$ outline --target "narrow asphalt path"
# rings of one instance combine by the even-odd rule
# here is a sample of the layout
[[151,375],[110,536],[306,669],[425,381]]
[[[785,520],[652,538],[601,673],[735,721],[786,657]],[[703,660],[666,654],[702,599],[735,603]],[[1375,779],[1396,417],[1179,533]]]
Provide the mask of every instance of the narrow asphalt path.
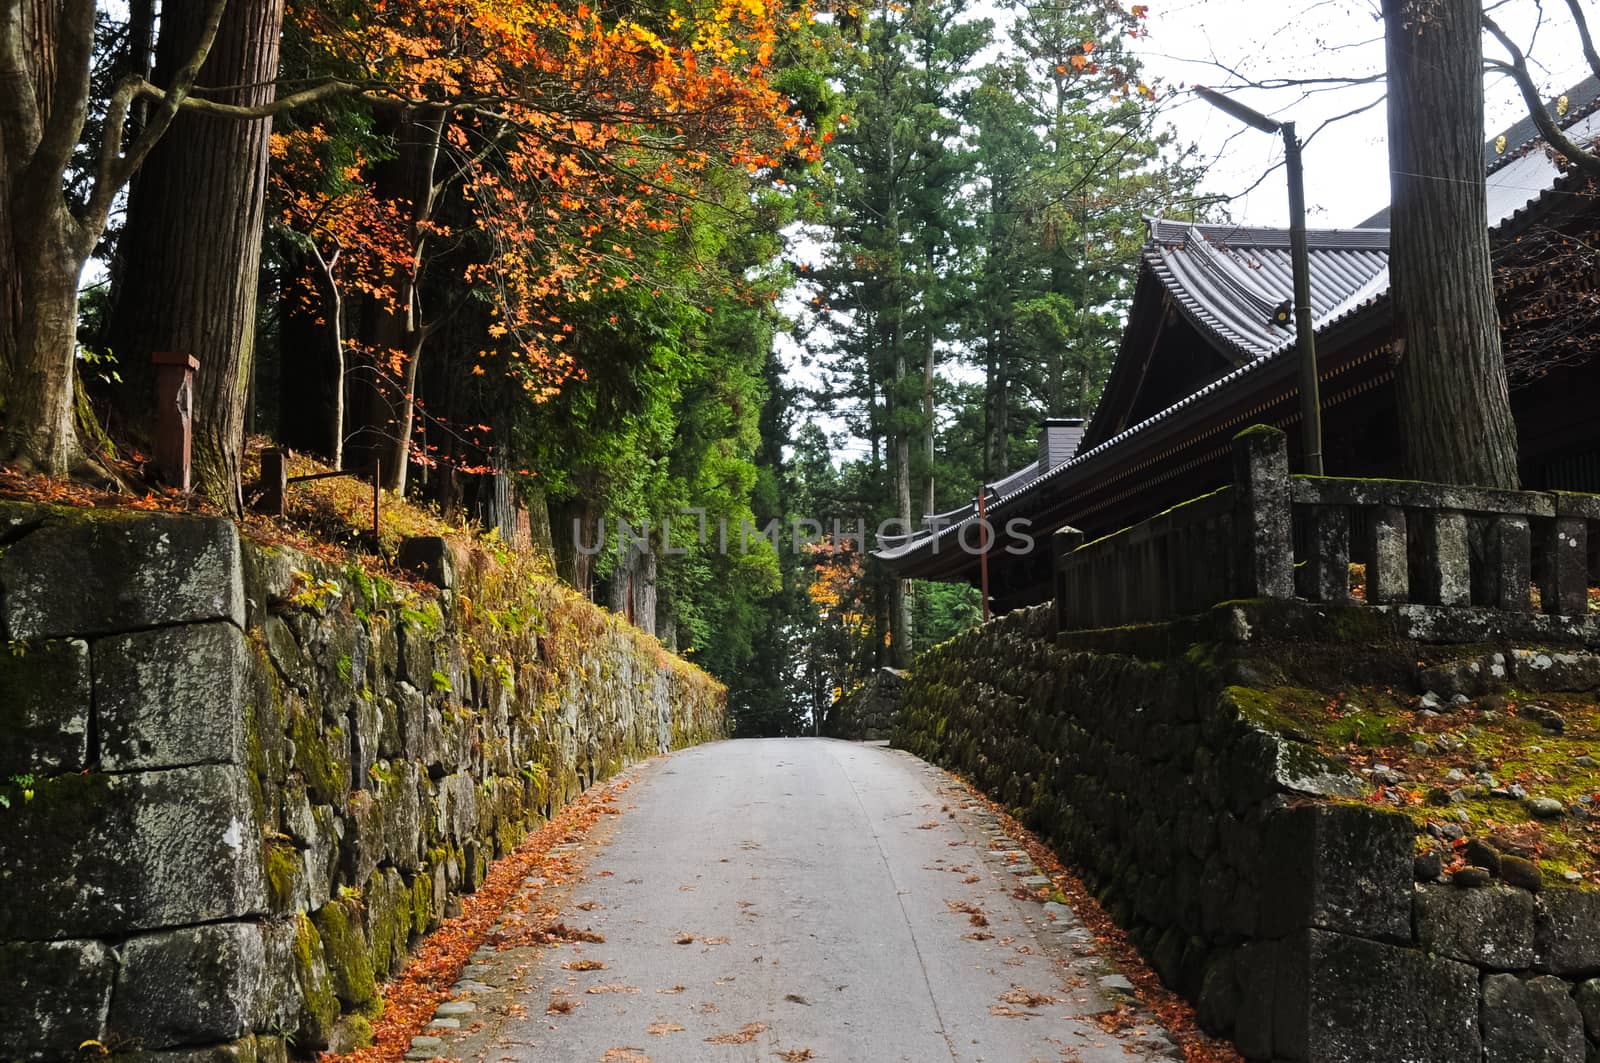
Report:
[[441,1044],[418,1043],[411,1054],[486,1061],[613,1061],[617,1063],[782,1060],[1032,1063],[1154,1060],[1174,1049],[1137,1009],[1109,1023],[1119,980],[1094,953],[1092,939],[1066,908],[1026,898],[1027,863],[953,779],[909,755],[879,746],[820,740],[725,741],[657,759],[633,770],[620,815],[608,816],[579,848],[584,873],[554,898],[562,923],[605,939],[478,951],[454,1002],[442,1006]]

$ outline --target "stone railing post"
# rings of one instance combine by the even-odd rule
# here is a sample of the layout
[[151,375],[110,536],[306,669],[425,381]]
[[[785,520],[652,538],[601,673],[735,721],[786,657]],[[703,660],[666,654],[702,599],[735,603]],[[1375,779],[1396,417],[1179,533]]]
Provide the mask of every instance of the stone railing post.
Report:
[[1312,554],[1308,562],[1311,586],[1315,600],[1332,604],[1348,604],[1351,598],[1349,576],[1350,552],[1350,511],[1342,506],[1318,506],[1313,509],[1311,524]]
[[1593,496],[1555,493],[1555,518],[1550,527],[1546,549],[1547,560],[1541,592],[1545,612],[1557,615],[1584,616],[1588,609],[1588,523],[1590,519],[1600,519],[1600,500]]
[[1529,520],[1526,516],[1502,515],[1494,520],[1491,529],[1491,561],[1495,595],[1493,603],[1498,609],[1516,612],[1530,611],[1531,559],[1531,533]]
[[1409,594],[1409,567],[1406,510],[1397,506],[1376,506],[1369,513],[1368,531],[1367,601],[1372,605],[1407,601]]
[[1081,626],[1079,612],[1077,581],[1069,570],[1069,557],[1084,541],[1084,534],[1075,528],[1064,527],[1055,531],[1052,537],[1052,558],[1054,577],[1056,627],[1057,633]]
[[1255,426],[1234,436],[1234,467],[1240,559],[1237,586],[1231,590],[1238,597],[1288,599],[1294,594],[1292,524],[1287,437],[1281,430],[1268,426]]
[[1443,606],[1463,606],[1471,604],[1470,548],[1467,515],[1459,510],[1419,509],[1414,515],[1414,525],[1417,536],[1420,566],[1419,576],[1419,595],[1423,604]]

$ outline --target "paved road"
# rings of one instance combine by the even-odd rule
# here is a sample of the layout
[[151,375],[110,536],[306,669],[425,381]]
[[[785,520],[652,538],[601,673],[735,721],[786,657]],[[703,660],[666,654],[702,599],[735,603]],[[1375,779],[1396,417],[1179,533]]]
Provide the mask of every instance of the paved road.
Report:
[[867,1063],[951,1061],[1120,1063],[1157,1058],[1172,1048],[1147,1022],[1112,1036],[1093,1020],[1112,1006],[1111,971],[1088,952],[1092,941],[1067,910],[1015,897],[1022,868],[994,854],[1010,847],[949,777],[906,754],[877,746],[818,740],[720,742],[657,759],[635,770],[622,815],[608,816],[584,846],[585,873],[555,900],[566,924],[604,934],[604,941],[480,952],[463,986],[458,1031],[440,1030],[445,1042],[413,1053],[486,1061],[653,1061],[659,1063],[788,1059]]

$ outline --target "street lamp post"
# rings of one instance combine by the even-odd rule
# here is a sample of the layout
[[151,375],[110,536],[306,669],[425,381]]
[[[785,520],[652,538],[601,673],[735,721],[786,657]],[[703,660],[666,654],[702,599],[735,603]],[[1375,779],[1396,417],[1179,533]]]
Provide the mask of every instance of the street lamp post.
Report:
[[1285,147],[1290,207],[1290,234],[1297,344],[1301,373],[1302,448],[1304,453],[1304,471],[1312,475],[1323,475],[1322,440],[1319,387],[1313,328],[1301,145],[1292,122],[1280,122],[1206,87],[1196,86],[1194,91],[1204,100],[1233,117],[1264,132],[1281,134]]

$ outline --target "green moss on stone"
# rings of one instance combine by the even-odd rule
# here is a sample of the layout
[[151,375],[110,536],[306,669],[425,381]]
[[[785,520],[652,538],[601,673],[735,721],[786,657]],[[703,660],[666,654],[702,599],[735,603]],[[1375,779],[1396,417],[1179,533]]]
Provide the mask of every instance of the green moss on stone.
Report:
[[374,968],[362,931],[359,912],[354,902],[347,900],[334,900],[320,908],[313,917],[321,939],[327,966],[335,994],[347,1008],[354,1009],[368,1003],[378,995]]
[[317,796],[317,803],[332,803],[349,789],[349,777],[335,762],[330,752],[331,739],[343,735],[336,727],[329,727],[327,735],[320,733],[315,723],[307,712],[296,712],[291,724],[291,736],[295,744],[294,766]]
[[324,1046],[340,1013],[340,1007],[327,966],[322,941],[312,920],[302,913],[297,919],[297,928],[292,950],[295,967],[295,975],[303,1005],[300,1032],[304,1040],[315,1046]]
[[424,865],[419,871],[413,883],[411,892],[412,900],[411,906],[412,928],[414,935],[425,935],[431,927],[434,902],[434,891],[431,865]]
[[269,907],[272,912],[286,912],[292,909],[302,868],[301,858],[298,851],[290,844],[274,841],[264,846],[263,861],[267,881]]

